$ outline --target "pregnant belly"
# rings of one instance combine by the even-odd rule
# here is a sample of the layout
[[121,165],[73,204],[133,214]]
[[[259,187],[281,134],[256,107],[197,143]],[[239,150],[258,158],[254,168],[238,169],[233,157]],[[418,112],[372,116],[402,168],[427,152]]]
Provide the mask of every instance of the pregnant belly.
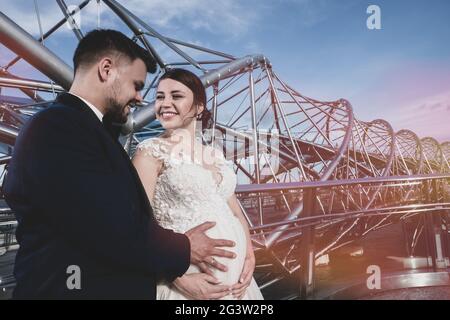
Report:
[[[219,262],[229,269],[225,272],[221,271],[212,267],[210,269],[214,272],[214,276],[224,284],[232,285],[238,282],[240,274],[241,274],[246,254],[247,243],[244,230],[239,220],[233,216],[233,217],[226,219],[217,219],[213,220],[211,219],[208,221],[215,221],[216,225],[205,233],[211,238],[216,239],[222,239],[234,241],[236,245],[233,247],[219,247],[222,249],[236,253],[236,258],[213,257]],[[188,269],[187,273],[199,272],[198,266],[192,265]]]
[[[241,274],[246,254],[247,243],[244,229],[240,221],[232,214],[231,210],[227,212],[215,208],[214,212],[219,212],[222,214],[211,214],[212,210],[206,210],[203,207],[203,213],[195,219],[188,221],[185,219],[183,225],[173,226],[169,224],[163,225],[164,228],[172,229],[177,232],[183,233],[192,228],[207,221],[212,221],[216,222],[215,226],[205,232],[209,237],[216,239],[224,239],[234,241],[236,245],[233,247],[219,247],[222,249],[236,253],[236,258],[231,258],[213,257],[219,262],[228,267],[228,271],[224,272],[211,267],[215,277],[224,285],[232,285],[237,283]],[[181,294],[175,287],[168,283],[160,283],[157,288],[157,295],[158,299],[190,299]],[[196,273],[200,272],[199,268],[191,264],[186,273]],[[233,297],[227,296],[223,299],[229,299]],[[201,213],[198,209],[195,213]],[[186,216],[186,209],[184,213]]]

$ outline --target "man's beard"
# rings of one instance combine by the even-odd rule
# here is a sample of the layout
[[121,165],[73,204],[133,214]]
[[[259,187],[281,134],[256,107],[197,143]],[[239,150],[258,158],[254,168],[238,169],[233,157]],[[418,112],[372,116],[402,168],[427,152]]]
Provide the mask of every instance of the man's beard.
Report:
[[117,97],[119,96],[120,90],[120,86],[119,81],[120,80],[116,79],[113,84],[111,88],[111,93],[109,97],[107,102],[108,108],[108,118],[113,122],[118,123],[122,123],[120,124],[126,123],[127,119],[127,117],[124,113],[125,108],[128,103],[121,103],[119,102]]
[[108,117],[112,122],[119,123],[126,123],[128,117],[124,114],[124,110],[127,106],[123,104],[118,102],[115,98],[111,97],[108,100],[109,111],[107,113]]

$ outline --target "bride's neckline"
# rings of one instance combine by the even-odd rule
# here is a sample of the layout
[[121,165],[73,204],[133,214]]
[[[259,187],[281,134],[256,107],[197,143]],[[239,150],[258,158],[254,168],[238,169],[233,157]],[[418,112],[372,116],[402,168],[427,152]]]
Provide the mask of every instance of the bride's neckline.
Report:
[[[194,159],[192,158],[192,154],[186,154],[182,145],[181,149],[178,153],[178,157],[177,159],[189,164],[197,166],[210,173],[212,180],[217,188],[219,188],[223,182],[224,178],[221,170],[221,166],[215,162],[210,167],[215,169],[210,169],[202,165],[203,159],[204,154],[206,146],[201,143],[199,138],[196,138],[194,142]],[[153,138],[161,142],[169,148],[167,151],[169,157],[173,157],[172,150],[182,143],[178,142],[174,143],[167,140],[167,138],[159,136],[159,137]],[[201,161],[196,157],[199,148],[201,151]]]

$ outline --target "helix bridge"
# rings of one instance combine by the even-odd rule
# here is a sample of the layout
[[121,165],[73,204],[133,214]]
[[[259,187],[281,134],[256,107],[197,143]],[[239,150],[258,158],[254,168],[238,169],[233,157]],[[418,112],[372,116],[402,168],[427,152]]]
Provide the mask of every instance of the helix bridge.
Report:
[[[329,259],[335,253],[352,247],[377,232],[397,226],[404,252],[404,268],[397,275],[382,276],[382,287],[390,290],[422,287],[449,286],[450,228],[450,142],[440,143],[432,137],[420,137],[408,128],[395,132],[387,120],[360,121],[356,116],[350,102],[342,98],[332,101],[316,100],[285,82],[267,57],[261,54],[239,57],[163,35],[116,0],[84,1],[72,12],[62,0],[56,0],[62,12],[60,21],[49,30],[41,30],[39,38],[34,38],[0,10],[0,42],[18,57],[0,68],[0,88],[14,89],[28,98],[15,98],[0,95],[0,184],[6,174],[16,138],[23,124],[57,94],[70,88],[74,70],[54,52],[46,39],[67,23],[71,23],[75,42],[84,36],[73,16],[88,5],[105,5],[128,29],[134,40],[147,50],[157,61],[158,69],[154,75],[149,75],[142,105],[134,107],[127,123],[122,126],[120,141],[131,157],[138,142],[163,132],[155,117],[153,107],[156,83],[165,70],[176,67],[187,68],[200,76],[208,95],[208,108],[212,114],[212,127],[203,132],[204,141],[222,149],[227,159],[231,161],[238,178],[236,193],[250,228],[257,262],[255,277],[265,296],[277,299],[318,298],[316,273],[321,261]],[[1,199],[0,218],[0,258],[14,253],[18,247],[14,234],[17,223],[5,201]],[[369,291],[365,281],[352,285],[342,285],[327,298],[358,298],[356,292],[363,296]],[[12,273],[13,258],[2,260],[0,287],[8,291],[15,285]],[[36,80],[13,73],[14,65],[23,59],[47,80]],[[33,18],[40,20],[37,9]],[[283,285],[289,283],[289,290]]]

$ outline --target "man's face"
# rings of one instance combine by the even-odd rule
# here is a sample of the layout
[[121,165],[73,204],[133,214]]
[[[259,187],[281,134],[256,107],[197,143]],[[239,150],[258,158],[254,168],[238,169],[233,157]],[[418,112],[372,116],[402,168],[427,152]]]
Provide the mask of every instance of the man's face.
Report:
[[140,93],[144,86],[147,70],[144,62],[140,59],[136,59],[132,62],[123,58],[118,61],[117,70],[116,69],[117,74],[115,78],[110,81],[112,81],[109,92],[107,104],[108,106],[108,114],[114,122],[120,123],[124,123],[127,121],[127,117],[130,112],[130,104],[143,101]]

